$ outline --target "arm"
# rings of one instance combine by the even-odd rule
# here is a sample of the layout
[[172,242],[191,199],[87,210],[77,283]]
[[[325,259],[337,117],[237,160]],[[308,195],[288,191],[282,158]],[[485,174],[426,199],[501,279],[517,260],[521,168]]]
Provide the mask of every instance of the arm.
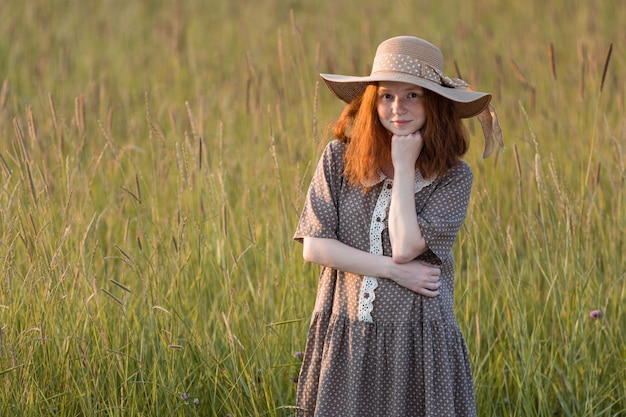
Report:
[[423,145],[421,134],[419,131],[411,135],[392,137],[392,159],[394,167],[394,178],[388,224],[394,263],[407,263],[426,251],[428,247],[424,238],[417,220],[414,192],[415,176],[415,164]]
[[440,269],[441,268],[418,261],[412,261],[400,264],[396,262],[389,257],[373,254],[353,248],[335,239],[304,237],[303,241],[304,245],[303,256],[306,261],[342,271],[356,274],[390,279],[398,284],[424,296],[433,297],[439,295],[440,281],[439,283]]

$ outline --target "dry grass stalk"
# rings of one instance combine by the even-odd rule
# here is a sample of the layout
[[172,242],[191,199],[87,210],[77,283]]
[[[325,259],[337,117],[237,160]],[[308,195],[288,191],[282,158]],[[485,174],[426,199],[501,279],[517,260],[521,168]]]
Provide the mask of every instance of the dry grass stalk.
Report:
[[138,198],[140,205],[142,202],[141,191],[140,186],[139,179],[137,174],[135,174],[135,180],[137,192],[137,198]]
[[256,71],[252,57],[249,51],[247,52],[246,53],[246,58],[248,70],[251,78],[253,79],[257,79],[257,71]]
[[606,75],[608,70],[608,66],[610,61],[611,56],[613,47],[613,43],[611,43],[607,52],[603,69],[600,87],[600,92],[602,92],[605,81]]
[[2,87],[0,90],[0,110],[4,108],[6,101],[6,100],[8,93],[8,78],[3,81]]
[[534,164],[534,169],[536,182],[538,191],[540,192],[544,190],[542,174],[542,170],[541,157],[539,153],[535,153]]
[[12,170],[10,169],[3,156],[0,153],[0,165],[5,173],[6,176],[9,177],[12,175]]
[[81,95],[75,98],[75,121],[80,133],[83,134],[85,130],[85,118],[84,97]]
[[227,210],[226,203],[223,203],[222,206],[222,232],[225,239],[229,238],[228,237]]
[[182,157],[181,155],[183,165],[183,169],[181,172],[181,180],[184,186],[188,186],[192,185],[190,177],[189,161],[188,150],[191,149],[190,142],[190,138],[188,132],[185,132],[183,136],[184,136],[184,142],[181,146],[181,151]]
[[33,202],[37,205],[38,201],[30,167],[31,163],[26,147],[23,134],[20,126],[18,121],[15,117],[13,120],[14,131],[19,143],[20,151],[24,165],[26,169],[28,175],[29,185]]
[[14,133],[18,141],[19,146],[22,159],[25,162],[30,163],[30,159],[26,149],[24,138],[21,127],[17,118],[14,118],[13,121]]
[[278,49],[278,68],[281,73],[284,73],[285,68],[284,59],[283,40],[282,33],[282,29],[279,27],[277,31],[278,39],[277,38],[278,45],[277,43]]
[[167,346],[169,347],[168,348],[175,350],[184,350],[184,347],[180,345],[171,344]]
[[556,81],[557,79],[556,66],[555,59],[554,46],[552,42],[549,43],[548,51],[550,63],[551,76],[553,81]]
[[144,92],[144,98],[146,113],[146,119],[148,124],[149,138],[150,142],[152,142],[153,138],[153,134],[154,130],[152,118],[148,92]]
[[[284,124],[283,121],[283,117],[280,104],[278,102],[275,106],[276,114],[276,118],[278,125],[278,130],[281,132],[285,132]],[[314,115],[314,120],[313,118],[315,124],[315,114]]]
[[522,181],[522,171],[518,150],[516,144],[513,144],[513,151],[515,159],[518,177],[518,193],[519,197],[520,207],[524,206],[523,202]]
[[529,84],[526,77],[525,77],[523,73],[517,64],[511,59],[509,59],[509,65],[513,72],[522,84],[528,86]]
[[111,106],[108,110],[107,115],[107,123],[106,125],[109,132],[112,130],[113,116],[113,109]]
[[525,76],[517,64],[511,59],[509,59],[509,65],[512,70],[516,76],[524,86],[528,88],[530,97],[530,112],[534,114],[535,109],[536,95],[536,90],[535,86],[530,84]]
[[50,92],[48,95],[48,101],[52,118],[53,125],[57,135],[58,143],[58,147],[60,151],[62,149],[63,141],[63,134],[61,129],[59,128],[57,115],[56,108],[53,97]]
[[250,116],[250,102],[252,79],[253,78],[249,77],[248,78],[246,82],[246,92],[245,101],[246,115]]
[[198,135],[198,131],[196,127],[196,124],[194,116],[188,101],[185,101],[185,105],[188,117],[192,132],[193,137],[197,137]]
[[51,114],[54,128],[57,133],[59,130],[57,115],[56,108],[54,102],[53,97],[51,93],[49,93],[48,96],[48,100]]
[[132,293],[132,291],[126,286],[115,280],[111,279],[109,279],[109,283],[110,282],[116,286],[129,293]]
[[175,236],[172,235],[172,243],[174,247],[174,249],[177,254],[179,253],[179,249],[177,241]]
[[37,131],[34,117],[31,106],[27,106],[28,122],[28,129],[31,140],[35,141],[37,138]]
[[298,26],[297,25],[295,18],[295,14],[293,9],[290,9],[290,24],[292,32],[292,36],[293,34],[295,36],[300,34],[300,30]]
[[198,170],[201,171],[202,169],[202,164],[203,144],[203,140],[201,136],[199,137],[198,138]]
[[141,204],[141,201],[139,197],[132,192],[132,191],[125,187],[121,187],[121,189],[131,196],[134,199],[139,203]]
[[165,312],[166,314],[170,314],[170,312],[165,308],[159,305],[155,305],[151,308]]
[[521,182],[522,176],[522,172],[520,160],[519,155],[516,144],[513,144],[513,150],[516,163],[516,169],[518,176],[518,178]]
[[131,257],[118,245],[117,244],[113,244],[114,248],[118,250],[123,256],[126,260],[131,261],[132,261]]
[[124,305],[122,301],[110,292],[104,288],[101,288],[102,291],[108,296],[112,299],[123,309],[124,309]]

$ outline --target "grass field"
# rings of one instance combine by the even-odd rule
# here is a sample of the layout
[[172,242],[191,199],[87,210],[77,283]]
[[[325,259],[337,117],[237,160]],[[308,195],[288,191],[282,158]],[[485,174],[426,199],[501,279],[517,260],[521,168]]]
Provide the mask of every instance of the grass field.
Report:
[[341,104],[319,83],[318,72],[367,74],[378,42],[403,33],[423,37],[442,47],[449,76],[460,74],[478,90],[493,91],[507,146],[483,161],[480,126],[468,120],[473,142],[466,159],[474,167],[475,181],[468,217],[455,247],[457,270],[457,316],[470,351],[480,416],[626,416],[626,195],[626,125],[624,104],[626,71],[626,9],[611,1],[412,1],[393,7],[387,2],[267,0],[199,1],[35,1],[5,0],[0,7],[0,397],[0,416],[289,416],[294,412],[295,382],[316,290],[318,268],[303,263],[300,246],[291,239],[316,160],[328,139],[327,126],[341,112]]

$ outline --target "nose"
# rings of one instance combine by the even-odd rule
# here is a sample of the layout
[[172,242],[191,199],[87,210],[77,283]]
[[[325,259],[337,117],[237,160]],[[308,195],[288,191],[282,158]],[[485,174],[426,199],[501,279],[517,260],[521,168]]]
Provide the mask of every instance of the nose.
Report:
[[397,97],[394,101],[392,105],[392,110],[394,114],[402,114],[405,110],[404,104],[401,98]]

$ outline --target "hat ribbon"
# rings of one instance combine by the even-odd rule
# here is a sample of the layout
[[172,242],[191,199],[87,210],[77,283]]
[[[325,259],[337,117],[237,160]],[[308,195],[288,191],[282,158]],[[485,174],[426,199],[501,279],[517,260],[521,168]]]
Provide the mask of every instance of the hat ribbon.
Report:
[[[476,116],[481,126],[485,141],[482,158],[486,158],[491,155],[494,147],[494,141],[497,142],[500,147],[504,147],[504,144],[502,132],[495,107],[490,103],[483,111]],[[464,88],[469,91],[475,91],[469,84],[465,83]],[[462,81],[459,78],[454,80]]]
[[[490,103],[483,111],[476,116],[481,126],[485,140],[484,149],[482,157],[486,158],[491,155],[494,147],[494,141],[498,143],[500,147],[504,147],[502,132],[495,107]],[[441,78],[441,84],[448,87],[457,88],[463,88],[469,91],[475,91],[470,84],[459,78],[450,78],[445,76],[435,68],[433,68]]]
[[[482,157],[486,158],[491,155],[494,147],[494,141],[498,143],[500,147],[504,147],[502,132],[495,107],[490,103],[483,111],[476,116],[482,128],[485,141],[483,154]],[[459,78],[451,78],[443,75],[441,71],[436,68],[429,66],[441,79],[441,85],[454,88],[463,88],[469,91],[475,91],[470,84]]]

